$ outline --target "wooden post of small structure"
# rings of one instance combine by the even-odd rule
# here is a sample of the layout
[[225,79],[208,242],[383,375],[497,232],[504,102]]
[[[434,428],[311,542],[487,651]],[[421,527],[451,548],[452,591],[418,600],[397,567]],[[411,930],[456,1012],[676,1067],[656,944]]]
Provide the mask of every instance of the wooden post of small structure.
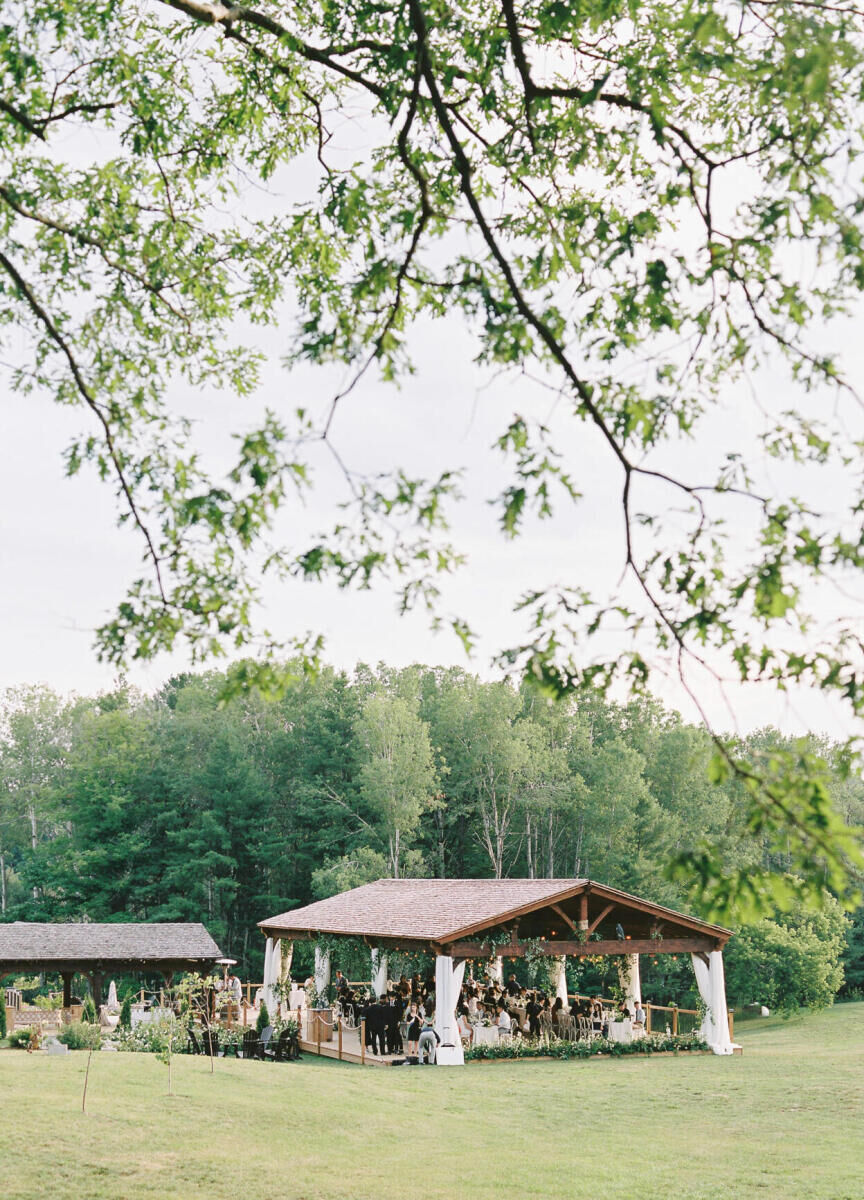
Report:
[[63,999],[62,1006],[65,1010],[71,1007],[71,986],[73,976],[71,972],[62,972],[63,990]]
[[366,1023],[365,1018],[362,1018],[360,1024],[360,1041],[361,1065],[365,1065],[365,1025]]
[[676,1006],[672,1011],[672,1031],[673,1035],[677,1036],[678,1032],[678,1010]]
[[338,1019],[338,1059],[342,1061],[342,1051],[343,1035],[342,1020],[340,1016]]
[[730,1040],[734,1040],[734,1010],[729,1009],[727,1014],[728,1018],[728,1023]]
[[242,1019],[242,1024],[245,1029],[247,1022],[247,1013],[248,1005],[246,1001],[243,1001],[241,1005]]
[[646,1032],[651,1034],[651,1021],[652,1007],[649,1002],[646,1006]]
[[321,1035],[322,1019],[320,1010],[316,1012],[316,1030],[317,1052],[320,1057],[321,1051]]

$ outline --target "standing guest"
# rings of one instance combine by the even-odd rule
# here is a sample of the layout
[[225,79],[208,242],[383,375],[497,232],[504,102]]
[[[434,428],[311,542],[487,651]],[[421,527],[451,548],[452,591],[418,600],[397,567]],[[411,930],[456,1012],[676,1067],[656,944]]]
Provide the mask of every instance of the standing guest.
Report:
[[400,1053],[403,1047],[400,1025],[401,1008],[395,995],[391,995],[388,1000],[386,1012],[386,1028],[385,1032],[386,1038],[387,1052],[391,1054]]
[[591,1014],[592,1028],[596,1031],[602,1032],[604,1023],[604,1014],[601,996],[597,996],[592,1003]]
[[367,1045],[371,1047],[373,1053],[383,1055],[386,1051],[386,1038],[387,1010],[380,1000],[376,1000],[367,1008],[366,1019],[366,1035]]
[[334,983],[337,995],[340,996],[349,990],[348,982],[340,969],[337,969],[335,974]]
[[231,1002],[239,1006],[242,999],[242,986],[238,977],[232,972],[228,978],[228,992]]
[[514,973],[511,973],[506,985],[506,994],[512,997],[518,996],[520,992],[520,987],[517,981]]
[[423,1022],[419,1037],[417,1053],[420,1065],[426,1061],[432,1065],[435,1061],[437,1045],[440,1041],[440,1037],[434,1028],[432,1016],[427,1016]]
[[406,1002],[411,993],[411,984],[403,972],[402,972],[398,985],[398,991],[404,998]]
[[468,1016],[475,1019],[479,1014],[478,992],[476,988],[471,988],[468,993],[467,1006]]
[[418,1051],[418,1041],[421,1030],[421,1018],[417,1004],[412,1002],[405,1014],[405,1020],[408,1024],[407,1037],[408,1047],[407,1051],[409,1056],[416,1056]]
[[538,1002],[535,994],[528,1002],[526,1009],[526,1014],[528,1022],[528,1031],[531,1036],[539,1037],[540,1031],[539,1015],[541,1011],[541,1006]]

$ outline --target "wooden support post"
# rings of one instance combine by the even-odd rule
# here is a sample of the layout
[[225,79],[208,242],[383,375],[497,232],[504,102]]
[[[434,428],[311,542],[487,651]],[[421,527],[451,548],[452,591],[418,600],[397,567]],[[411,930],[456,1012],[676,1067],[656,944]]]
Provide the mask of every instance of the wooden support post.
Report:
[[342,1053],[343,1031],[342,1022],[341,1018],[338,1018],[338,1059],[342,1061]]
[[71,1005],[71,986],[73,977],[71,972],[65,972],[62,974],[63,988],[63,1008],[68,1009]]
[[585,932],[588,928],[588,896],[586,891],[579,897],[579,928]]
[[315,1015],[316,1023],[316,1029],[317,1051],[319,1057],[321,1053],[321,1033],[322,1021],[321,1012],[317,1011]]
[[645,1005],[646,1011],[646,1032],[651,1034],[651,1019],[652,1007],[650,1003]]
[[360,1024],[360,1041],[361,1065],[365,1065],[365,1018],[362,1018]]
[[727,1014],[730,1040],[734,1040],[734,1010],[729,1009]]
[[677,1036],[678,1032],[678,1011],[677,1007],[672,1009],[672,1033]]

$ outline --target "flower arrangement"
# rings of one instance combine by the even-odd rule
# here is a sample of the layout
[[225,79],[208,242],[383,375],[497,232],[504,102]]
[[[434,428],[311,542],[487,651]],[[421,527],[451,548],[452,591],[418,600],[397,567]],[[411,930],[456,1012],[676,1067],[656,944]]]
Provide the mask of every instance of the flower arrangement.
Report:
[[585,1059],[599,1055],[612,1057],[701,1051],[709,1049],[707,1044],[696,1034],[680,1036],[662,1035],[649,1035],[631,1043],[613,1042],[604,1039],[582,1040],[571,1042],[554,1037],[542,1038],[522,1038],[509,1043],[499,1043],[474,1045],[465,1051],[465,1061],[521,1059],[535,1057],[550,1057],[558,1060]]

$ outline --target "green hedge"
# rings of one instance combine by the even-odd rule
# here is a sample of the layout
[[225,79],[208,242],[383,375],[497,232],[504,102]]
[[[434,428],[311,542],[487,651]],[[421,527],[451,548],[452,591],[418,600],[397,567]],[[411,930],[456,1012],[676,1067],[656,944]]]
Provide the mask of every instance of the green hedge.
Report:
[[506,1044],[484,1044],[471,1047],[465,1053],[465,1061],[504,1060],[549,1057],[561,1060],[586,1059],[600,1055],[618,1057],[666,1052],[678,1053],[709,1049],[707,1044],[696,1035],[649,1035],[629,1043],[615,1042],[604,1039],[569,1041],[554,1038],[550,1040],[516,1039]]
[[99,1049],[101,1045],[101,1032],[98,1026],[83,1021],[72,1023],[62,1029],[57,1035],[57,1040],[72,1050]]

